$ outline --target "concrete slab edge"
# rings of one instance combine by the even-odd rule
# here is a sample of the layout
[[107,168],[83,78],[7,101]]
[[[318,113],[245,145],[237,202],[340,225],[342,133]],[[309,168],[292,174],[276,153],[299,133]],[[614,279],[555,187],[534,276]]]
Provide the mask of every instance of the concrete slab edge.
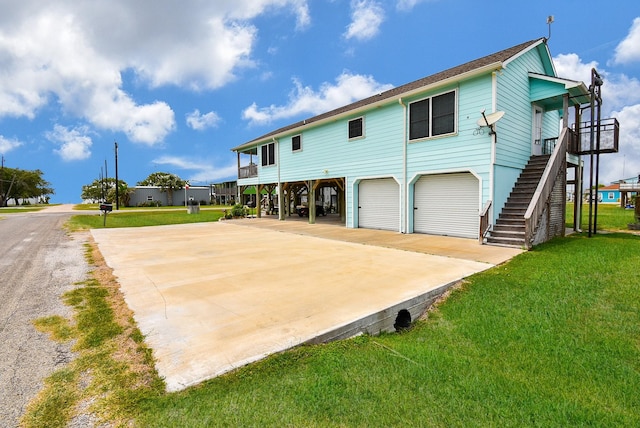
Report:
[[433,304],[442,295],[450,288],[459,282],[458,280],[445,284],[441,285],[424,293],[407,300],[400,302],[380,311],[318,335],[315,337],[304,342],[306,344],[317,344],[350,338],[362,334],[378,335],[382,332],[395,332],[394,324],[400,310],[405,309],[410,312],[412,321],[418,320]]

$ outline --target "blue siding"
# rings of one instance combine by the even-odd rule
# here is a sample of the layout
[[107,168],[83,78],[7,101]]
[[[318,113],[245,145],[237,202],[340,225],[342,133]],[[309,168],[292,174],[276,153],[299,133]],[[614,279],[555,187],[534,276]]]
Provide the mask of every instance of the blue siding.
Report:
[[[276,166],[262,167],[258,159],[258,178],[240,180],[239,184],[261,184],[335,178],[345,178],[347,227],[356,227],[357,186],[360,179],[392,177],[400,184],[402,228],[410,231],[412,222],[412,210],[407,210],[407,206],[412,206],[413,184],[424,174],[455,172],[471,172],[480,180],[481,188],[478,209],[493,196],[493,220],[497,218],[520,173],[530,158],[532,151],[533,112],[532,99],[541,99],[561,89],[551,81],[549,85],[529,77],[530,72],[545,74],[551,73],[551,61],[546,55],[546,47],[527,51],[508,63],[505,68],[427,91],[401,100],[390,100],[387,105],[372,107],[365,112],[354,112],[353,116],[336,118],[333,122],[320,122],[297,129],[277,140]],[[456,129],[455,134],[408,142],[407,106],[410,102],[440,94],[455,89],[457,96]],[[504,111],[506,115],[495,125],[497,144],[493,144],[488,128],[476,125],[482,110],[492,113],[495,100],[497,111]],[[542,139],[558,137],[560,114],[557,110],[543,113],[543,126]],[[348,141],[348,120],[358,117],[364,117],[364,137]],[[302,136],[302,150],[292,152],[291,139],[296,135]],[[495,150],[495,164],[491,157]]]
[[[530,99],[530,80],[528,76],[528,72],[545,73],[545,66],[538,54],[538,50],[531,50],[510,63],[497,75],[497,109],[506,112],[503,118],[496,125],[497,136],[495,173],[494,180],[495,184],[493,206],[493,221],[498,217],[517,178],[532,154],[533,116],[533,109]],[[549,115],[545,114],[543,118],[543,139],[558,135],[558,122],[554,124]],[[551,126],[555,126],[555,131],[551,132]]]

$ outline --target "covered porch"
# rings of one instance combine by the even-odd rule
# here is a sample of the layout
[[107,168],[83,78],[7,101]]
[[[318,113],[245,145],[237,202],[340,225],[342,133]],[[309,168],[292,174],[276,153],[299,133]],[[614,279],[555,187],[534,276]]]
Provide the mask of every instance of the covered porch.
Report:
[[256,202],[247,206],[255,210],[254,214],[258,219],[265,215],[276,216],[281,221],[293,217],[308,219],[308,223],[313,224],[320,219],[325,219],[335,223],[340,222],[343,226],[346,222],[345,185],[345,177],[334,178],[312,179],[301,181],[296,181],[239,186],[239,195],[260,195],[260,198],[251,199]]

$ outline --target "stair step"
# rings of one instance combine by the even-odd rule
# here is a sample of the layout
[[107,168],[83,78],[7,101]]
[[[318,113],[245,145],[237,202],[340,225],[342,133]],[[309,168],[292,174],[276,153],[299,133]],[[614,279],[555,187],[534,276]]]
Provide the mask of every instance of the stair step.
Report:
[[525,226],[524,223],[516,224],[511,224],[501,223],[493,226],[493,230],[498,231],[504,231],[523,232],[523,234],[525,230]]
[[524,230],[520,231],[497,230],[494,228],[495,229],[491,231],[491,238],[506,238],[519,239],[523,241],[524,243],[524,239],[525,235]]
[[493,245],[517,248],[522,248],[525,242],[524,239],[502,238],[495,238],[491,237],[487,237],[487,243]]

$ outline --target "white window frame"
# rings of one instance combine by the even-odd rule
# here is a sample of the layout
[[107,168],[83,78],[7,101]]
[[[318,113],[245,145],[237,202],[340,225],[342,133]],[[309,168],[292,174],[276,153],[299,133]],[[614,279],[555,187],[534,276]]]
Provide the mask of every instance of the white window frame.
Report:
[[[301,152],[302,150],[302,134],[298,134],[291,137],[292,147],[292,152],[294,153]],[[295,138],[298,137],[299,139],[299,147],[298,149],[294,149],[293,144],[294,138]]]
[[[347,128],[347,132],[348,140],[351,141],[365,138],[366,134],[365,133],[365,119],[364,115],[359,117],[353,118],[349,120],[348,119]],[[357,136],[351,137],[350,136],[350,126],[351,122],[359,120],[362,121],[361,122],[361,134]]]

